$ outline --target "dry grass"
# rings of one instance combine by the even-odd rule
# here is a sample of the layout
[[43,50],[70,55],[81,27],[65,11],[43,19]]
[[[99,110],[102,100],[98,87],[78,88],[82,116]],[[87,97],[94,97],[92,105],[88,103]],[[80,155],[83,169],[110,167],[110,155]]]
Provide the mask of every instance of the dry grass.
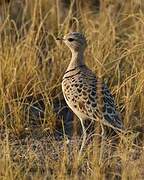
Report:
[[[80,141],[78,136],[73,136],[68,145],[66,136],[60,141],[55,140],[53,136],[55,129],[57,118],[52,109],[51,103],[54,98],[61,95],[61,79],[68,63],[69,63],[70,53],[64,45],[57,44],[55,38],[56,36],[69,31],[71,18],[71,10],[62,27],[58,23],[58,15],[56,12],[57,8],[53,1],[45,0],[27,1],[23,13],[21,13],[17,23],[9,14],[9,7],[6,5],[3,12],[3,19],[1,23],[0,30],[0,106],[1,110],[0,115],[1,136],[0,143],[0,173],[1,179],[95,179],[143,179],[144,175],[143,171],[144,167],[144,140],[143,133],[133,132],[121,136],[119,145],[115,146],[115,151],[111,152],[111,143],[105,150],[107,155],[104,161],[99,161],[98,146],[95,140],[95,136],[86,147],[83,156],[78,161],[78,150]],[[115,96],[116,101],[121,112],[125,127],[129,129],[142,129],[144,125],[144,32],[144,2],[141,0],[117,1],[113,1],[101,4],[100,12],[96,14],[88,10],[79,8],[78,17],[74,19],[77,31],[81,31],[86,34],[88,42],[88,47],[85,55],[87,63],[94,72],[99,72],[102,77],[107,81],[110,88]],[[34,128],[29,125],[30,118],[31,96],[35,102],[43,99],[46,108],[42,119],[39,126]],[[35,122],[38,119],[34,118]]]

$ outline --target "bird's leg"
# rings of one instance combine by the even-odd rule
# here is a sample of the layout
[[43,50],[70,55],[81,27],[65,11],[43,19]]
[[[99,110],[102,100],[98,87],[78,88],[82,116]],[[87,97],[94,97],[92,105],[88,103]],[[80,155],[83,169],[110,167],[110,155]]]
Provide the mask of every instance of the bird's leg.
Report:
[[86,130],[84,126],[83,121],[84,120],[80,119],[81,124],[83,133],[82,142],[81,147],[79,152],[79,156],[81,156],[82,152],[83,149],[85,144],[86,138]]
[[105,145],[105,133],[103,125],[101,123],[101,142],[100,153],[100,157],[99,162],[101,163],[104,157]]

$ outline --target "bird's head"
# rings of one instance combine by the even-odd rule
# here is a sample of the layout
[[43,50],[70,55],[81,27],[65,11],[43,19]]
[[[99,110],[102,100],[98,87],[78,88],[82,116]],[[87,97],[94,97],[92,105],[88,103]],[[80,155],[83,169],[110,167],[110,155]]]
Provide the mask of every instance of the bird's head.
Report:
[[58,38],[58,40],[60,40],[64,41],[65,44],[69,47],[72,52],[75,51],[84,51],[87,45],[86,39],[84,35],[82,33],[78,32],[72,32],[66,35],[62,38]]

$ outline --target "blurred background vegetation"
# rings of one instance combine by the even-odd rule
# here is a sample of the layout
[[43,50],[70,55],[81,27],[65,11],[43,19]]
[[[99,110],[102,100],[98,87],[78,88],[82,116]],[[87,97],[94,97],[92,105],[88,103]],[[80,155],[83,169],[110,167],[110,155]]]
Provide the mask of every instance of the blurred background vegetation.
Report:
[[[40,178],[59,179],[79,179],[83,178],[88,179],[143,179],[144,158],[143,151],[144,145],[143,141],[144,123],[144,20],[144,2],[141,0],[92,0],[88,1],[80,0],[5,0],[0,0],[0,111],[0,146],[1,150],[0,157],[0,176],[4,179],[25,179],[29,178],[36,179]],[[87,145],[84,156],[80,162],[78,160],[78,153],[79,140],[70,140],[68,148],[66,136],[60,140],[55,140],[56,132],[72,134],[74,138],[77,133],[71,132],[72,127],[77,132],[79,123],[75,117],[73,123],[73,115],[66,105],[62,95],[61,86],[62,77],[70,59],[70,53],[66,46],[56,42],[56,37],[66,34],[71,31],[79,31],[84,33],[87,38],[88,46],[85,55],[86,61],[89,67],[97,74],[101,76],[108,84],[115,98],[124,123],[125,127],[139,132],[133,132],[122,138],[124,142],[119,145],[114,153],[109,155],[106,160],[99,165],[96,144],[94,140]]]

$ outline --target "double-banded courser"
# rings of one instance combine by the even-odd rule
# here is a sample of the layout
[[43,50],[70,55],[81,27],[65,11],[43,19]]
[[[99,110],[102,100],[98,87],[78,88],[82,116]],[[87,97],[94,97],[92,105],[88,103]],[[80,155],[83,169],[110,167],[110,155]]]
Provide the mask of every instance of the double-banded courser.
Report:
[[58,40],[62,40],[70,49],[72,54],[72,57],[69,64],[67,69],[63,77],[62,84],[62,89],[64,96],[65,99],[68,105],[77,116],[80,120],[82,126],[83,132],[83,139],[80,152],[82,150],[86,139],[86,131],[83,122],[84,120],[89,119],[99,121],[101,125],[106,125],[111,127],[114,129],[120,130],[123,129],[123,125],[115,106],[114,100],[106,84],[104,83],[85,65],[84,52],[87,45],[86,39],[82,33],[76,32],[72,32],[62,37],[64,38],[58,38]]

